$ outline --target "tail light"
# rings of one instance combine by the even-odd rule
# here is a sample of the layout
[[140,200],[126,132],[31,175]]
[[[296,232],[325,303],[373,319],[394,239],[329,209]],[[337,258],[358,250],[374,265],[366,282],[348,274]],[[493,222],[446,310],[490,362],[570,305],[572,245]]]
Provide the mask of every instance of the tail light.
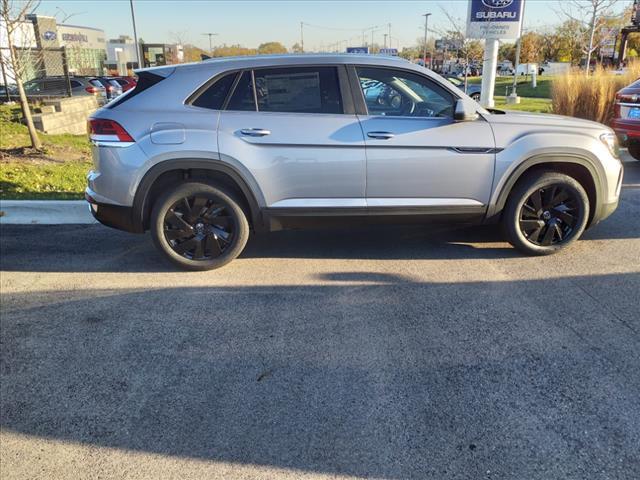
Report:
[[620,104],[622,100],[622,95],[618,92],[615,97],[614,110],[614,118],[620,118],[621,116],[621,106]]
[[134,140],[126,130],[118,123],[112,120],[106,119],[90,119],[88,123],[88,130],[90,139],[98,141],[127,142],[134,142]]
[[100,88],[95,86],[91,86],[91,85],[85,88],[86,91],[91,94],[96,94],[100,92]]

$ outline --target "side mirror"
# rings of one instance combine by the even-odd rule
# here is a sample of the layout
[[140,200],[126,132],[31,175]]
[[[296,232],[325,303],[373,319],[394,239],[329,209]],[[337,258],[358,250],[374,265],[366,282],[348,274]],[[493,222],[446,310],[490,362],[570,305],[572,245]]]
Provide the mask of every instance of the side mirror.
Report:
[[478,119],[479,115],[476,111],[476,109],[472,103],[464,101],[464,99],[457,99],[454,112],[454,120],[457,122],[473,121]]

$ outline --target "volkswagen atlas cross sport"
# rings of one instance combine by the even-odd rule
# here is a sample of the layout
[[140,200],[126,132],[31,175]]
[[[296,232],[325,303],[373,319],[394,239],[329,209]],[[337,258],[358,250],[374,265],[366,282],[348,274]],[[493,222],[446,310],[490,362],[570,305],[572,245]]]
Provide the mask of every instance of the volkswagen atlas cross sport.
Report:
[[240,255],[251,232],[318,224],[329,217],[339,217],[351,224],[358,220],[407,222],[428,221],[474,223],[501,223],[511,244],[527,254],[549,254],[565,248],[581,236],[584,230],[609,216],[618,205],[623,172],[614,131],[598,123],[564,117],[486,110],[443,78],[422,67],[397,59],[363,55],[289,55],[216,59],[199,63],[140,70],[136,87],[97,111],[88,121],[93,149],[94,168],[88,175],[86,198],[95,217],[105,225],[141,234],[149,229],[156,247],[170,260],[185,269],[202,270],[220,267]]

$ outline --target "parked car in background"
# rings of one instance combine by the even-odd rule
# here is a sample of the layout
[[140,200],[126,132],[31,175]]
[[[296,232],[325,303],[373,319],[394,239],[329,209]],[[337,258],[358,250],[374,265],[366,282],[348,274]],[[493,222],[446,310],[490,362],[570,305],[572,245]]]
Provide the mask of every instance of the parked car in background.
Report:
[[[24,84],[24,87],[27,97],[37,99],[41,98],[60,97],[64,97],[68,95],[67,79],[63,76],[56,76],[54,77],[47,77],[30,80]],[[90,95],[95,96],[100,104],[104,103],[106,99],[106,89],[100,82],[91,77],[71,77],[69,81],[72,96],[83,96]]]
[[612,122],[612,126],[619,138],[622,145],[627,146],[630,154],[635,160],[640,160],[640,79],[616,93],[615,102],[614,118]]
[[18,94],[16,85],[9,85],[8,87],[4,85],[0,85],[0,102],[3,102],[8,101],[7,94],[8,94],[13,101]]
[[481,86],[477,84],[472,84],[467,82],[467,87],[465,92],[465,84],[464,79],[457,77],[449,75],[445,75],[444,78],[464,92],[476,101],[480,101],[481,93]]
[[122,77],[109,77],[111,78],[115,81],[122,87],[122,92],[126,92],[131,89],[135,88],[137,81],[136,83],[136,78],[131,76],[124,76]]
[[89,82],[96,84],[98,81],[105,90],[106,100],[108,101],[116,98],[123,93],[122,87],[114,78],[110,77],[97,77]]
[[356,222],[438,222],[501,224],[511,244],[528,255],[548,255],[572,245],[586,229],[608,217],[618,206],[623,173],[615,132],[604,125],[576,118],[485,109],[454,85],[431,71],[397,58],[356,55],[295,55],[236,57],[141,70],[136,90],[105,105],[90,117],[89,130],[95,168],[88,174],[85,195],[94,216],[105,225],[141,234],[149,229],[154,243],[166,258],[185,269],[203,270],[221,267],[240,255],[252,231],[268,231],[304,225],[321,226],[326,219]]

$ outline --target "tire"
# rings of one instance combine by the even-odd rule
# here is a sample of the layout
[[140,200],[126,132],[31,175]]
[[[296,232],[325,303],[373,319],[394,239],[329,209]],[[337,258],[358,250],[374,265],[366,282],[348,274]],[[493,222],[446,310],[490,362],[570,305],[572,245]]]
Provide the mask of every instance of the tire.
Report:
[[502,223],[509,242],[518,250],[529,255],[546,255],[555,253],[567,247],[577,240],[585,230],[589,215],[589,199],[584,189],[578,181],[567,175],[558,172],[542,171],[528,174],[518,182],[509,197],[502,218]]
[[216,186],[197,182],[181,183],[165,193],[154,203],[151,215],[151,233],[154,244],[172,263],[184,269],[197,271],[210,270],[222,267],[237,257],[245,247],[249,236],[249,224],[245,213],[234,195]]
[[628,146],[628,150],[631,156],[636,160],[640,160],[640,142],[635,141],[631,141]]
[[475,93],[471,95],[471,98],[477,102],[479,102],[481,98],[481,95],[479,93]]

